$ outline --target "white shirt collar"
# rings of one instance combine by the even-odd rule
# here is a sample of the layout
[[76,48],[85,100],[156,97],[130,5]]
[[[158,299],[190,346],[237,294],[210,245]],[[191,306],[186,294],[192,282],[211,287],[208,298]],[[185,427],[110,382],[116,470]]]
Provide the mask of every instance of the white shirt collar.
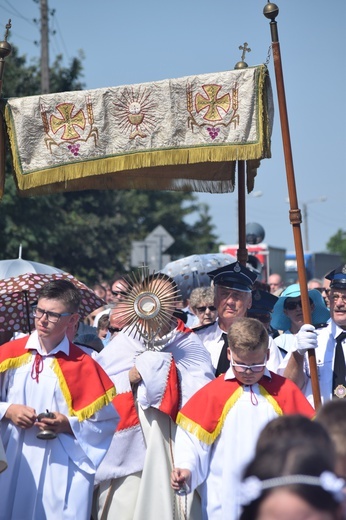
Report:
[[60,343],[53,349],[48,354],[42,350],[39,340],[37,331],[35,330],[29,337],[25,347],[27,349],[33,349],[37,350],[37,352],[43,356],[49,356],[54,355],[60,351],[69,356],[69,341],[66,334]]

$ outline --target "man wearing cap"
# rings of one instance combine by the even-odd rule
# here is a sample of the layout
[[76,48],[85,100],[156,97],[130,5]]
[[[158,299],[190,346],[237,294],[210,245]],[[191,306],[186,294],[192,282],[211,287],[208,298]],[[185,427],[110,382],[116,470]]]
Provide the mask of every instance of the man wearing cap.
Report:
[[[234,263],[224,266],[208,273],[208,275],[212,280],[215,290],[215,305],[218,311],[218,318],[216,322],[210,325],[198,328],[194,330],[198,335],[211,356],[211,360],[214,367],[216,376],[226,372],[229,367],[229,361],[227,357],[227,332],[236,318],[245,317],[252,304],[252,287],[258,275],[246,267],[242,266],[238,261]],[[283,358],[271,337],[269,343],[270,356],[267,364],[269,369],[275,372]]]
[[272,314],[274,306],[278,299],[278,297],[262,289],[257,288],[252,291],[252,304],[251,308],[247,311],[247,316],[257,319],[263,323],[267,330],[269,335],[274,338],[278,335],[278,331],[272,328],[271,325]]
[[309,401],[313,404],[309,366],[306,351],[311,348],[315,348],[321,396],[322,402],[334,398],[346,398],[346,367],[345,363],[346,353],[346,264],[343,264],[329,273],[325,278],[331,281],[329,296],[331,318],[325,327],[317,329],[308,324],[303,325],[297,335],[295,348],[288,360],[284,373],[285,377],[292,379],[304,392]]

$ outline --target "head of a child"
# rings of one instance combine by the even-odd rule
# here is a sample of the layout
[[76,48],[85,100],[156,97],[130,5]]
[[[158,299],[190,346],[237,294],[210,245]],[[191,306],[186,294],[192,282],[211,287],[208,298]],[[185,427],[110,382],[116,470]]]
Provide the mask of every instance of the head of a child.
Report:
[[322,425],[328,433],[334,445],[336,453],[336,465],[335,470],[336,474],[346,480],[346,399],[333,399],[326,402],[321,406],[316,415],[316,421]]
[[251,318],[238,318],[231,326],[228,332],[228,356],[236,379],[245,385],[252,385],[258,382],[263,375],[267,361],[269,357],[269,349],[268,351],[269,337],[266,328],[259,320]]

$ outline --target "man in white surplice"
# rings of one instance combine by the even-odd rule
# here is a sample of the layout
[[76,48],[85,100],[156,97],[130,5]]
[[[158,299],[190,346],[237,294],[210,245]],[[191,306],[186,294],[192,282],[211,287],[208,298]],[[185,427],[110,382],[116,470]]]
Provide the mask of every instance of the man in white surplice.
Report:
[[[102,519],[121,518],[121,520],[146,520],[151,519],[172,520],[181,508],[185,509],[185,499],[175,495],[170,488],[170,471],[174,465],[173,456],[173,446],[176,429],[175,418],[180,407],[200,388],[214,378],[209,354],[195,334],[184,326],[182,321],[172,318],[170,330],[155,342],[156,351],[148,351],[137,335],[135,339],[125,328],[109,343],[97,357],[98,361],[117,386],[117,395],[114,402],[121,419],[109,450],[96,475],[96,481],[99,485],[95,492],[94,503],[94,518]],[[190,496],[186,506],[189,518],[200,519],[200,504],[197,494],[192,501]]]
[[[0,420],[1,434],[9,467],[0,476],[1,501],[0,520],[74,519],[85,520],[90,517],[95,472],[108,448],[119,417],[112,403],[115,392],[113,383],[100,366],[88,355],[69,341],[66,335],[66,329],[79,319],[78,310],[80,294],[73,284],[66,280],[55,280],[45,285],[41,290],[36,308],[34,312],[36,329],[32,334],[2,345],[0,351]],[[52,431],[56,438],[36,437],[45,429]],[[39,413],[49,411],[55,414],[50,418],[38,419]]]

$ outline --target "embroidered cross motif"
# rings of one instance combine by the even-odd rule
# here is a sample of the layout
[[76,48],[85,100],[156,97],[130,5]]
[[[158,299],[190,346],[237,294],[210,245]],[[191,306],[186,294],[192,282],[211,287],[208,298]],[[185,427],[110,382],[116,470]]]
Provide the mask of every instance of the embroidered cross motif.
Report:
[[203,118],[209,121],[220,121],[223,119],[220,113],[220,108],[226,113],[230,110],[230,95],[226,94],[218,98],[218,94],[222,87],[219,85],[211,84],[209,85],[203,85],[203,89],[207,96],[208,97],[204,97],[201,93],[196,94],[195,103],[197,113],[207,108],[207,111]]
[[84,130],[86,123],[85,117],[83,111],[79,110],[76,114],[72,114],[74,106],[72,103],[62,103],[56,107],[62,116],[62,119],[52,114],[50,122],[52,131],[55,135],[61,128],[65,129],[61,138],[61,139],[66,140],[74,139],[80,137],[79,133],[76,131],[75,127],[78,127]]

